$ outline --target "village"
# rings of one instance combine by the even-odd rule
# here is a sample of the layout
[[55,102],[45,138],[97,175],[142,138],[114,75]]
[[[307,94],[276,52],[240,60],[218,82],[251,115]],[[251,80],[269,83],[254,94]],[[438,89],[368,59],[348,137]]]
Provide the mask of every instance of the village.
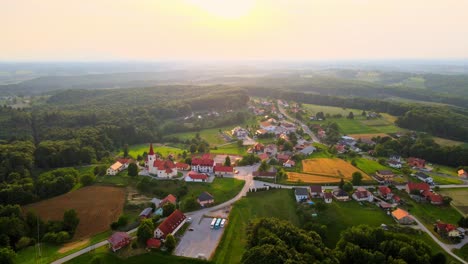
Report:
[[[459,248],[466,243],[465,237],[467,230],[453,222],[447,223],[438,219],[430,224],[422,223],[412,213],[412,203],[444,208],[451,205],[452,199],[440,191],[453,186],[437,184],[441,178],[458,179],[461,188],[466,185],[467,172],[463,169],[457,171],[457,177],[434,171],[433,166],[423,159],[415,157],[404,158],[395,153],[386,158],[378,157],[372,148],[377,143],[369,137],[357,138],[347,135],[338,135],[331,144],[326,134],[337,133],[326,124],[306,124],[291,116],[299,113],[308,114],[297,104],[283,101],[253,100],[249,109],[257,117],[258,123],[244,126],[237,126],[225,131],[219,131],[219,136],[237,148],[234,152],[223,153],[223,145],[207,153],[192,153],[191,158],[184,160],[172,153],[164,157],[156,153],[151,142],[143,160],[138,165],[139,175],[158,181],[183,181],[189,184],[209,184],[218,178],[235,178],[246,182],[237,196],[219,203],[216,196],[206,191],[196,193],[197,210],[183,213],[175,194],[169,194],[164,197],[152,197],[151,206],[143,209],[139,215],[141,220],[157,217],[152,235],[146,241],[146,248],[167,250],[167,237],[177,235],[178,245],[169,245],[176,255],[202,259],[208,259],[212,257],[222,236],[222,229],[229,224],[229,214],[233,203],[249,192],[260,192],[285,188],[293,192],[296,203],[311,206],[313,218],[321,218],[319,204],[348,203],[355,201],[361,205],[368,203],[381,210],[398,225],[408,226],[425,231],[440,245],[453,244]],[[108,240],[111,250],[116,251],[132,243],[132,235],[125,232],[116,232]],[[127,169],[134,160],[120,158],[107,169],[107,177],[112,177]],[[378,113],[366,113],[366,120],[380,118]],[[407,136],[414,137],[413,132],[396,133],[396,138]],[[322,113],[309,118],[315,122],[321,122]],[[381,227],[386,230],[387,224],[381,223]],[[163,211],[170,210],[170,214]]]

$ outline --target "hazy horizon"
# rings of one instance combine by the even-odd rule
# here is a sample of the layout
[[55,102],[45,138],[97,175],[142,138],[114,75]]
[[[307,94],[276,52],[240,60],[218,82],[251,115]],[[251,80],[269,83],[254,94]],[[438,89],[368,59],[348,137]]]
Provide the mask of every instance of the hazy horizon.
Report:
[[0,44],[0,61],[80,61],[84,62],[103,61],[291,61],[357,61],[404,60],[455,60],[468,58],[468,19],[465,14],[468,9],[468,1],[414,1],[323,0],[307,1],[227,0],[223,1],[209,0],[145,0],[137,1],[123,0],[79,1],[75,2],[56,0],[43,1],[35,0],[3,1],[0,11],[1,34],[3,40]]

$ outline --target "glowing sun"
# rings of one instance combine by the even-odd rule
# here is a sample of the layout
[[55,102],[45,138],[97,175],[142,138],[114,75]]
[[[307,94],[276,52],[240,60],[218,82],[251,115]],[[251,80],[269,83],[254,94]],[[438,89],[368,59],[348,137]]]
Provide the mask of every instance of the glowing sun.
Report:
[[248,15],[253,8],[256,3],[252,0],[187,0],[187,2],[210,14],[219,18],[228,19],[238,19],[247,15]]

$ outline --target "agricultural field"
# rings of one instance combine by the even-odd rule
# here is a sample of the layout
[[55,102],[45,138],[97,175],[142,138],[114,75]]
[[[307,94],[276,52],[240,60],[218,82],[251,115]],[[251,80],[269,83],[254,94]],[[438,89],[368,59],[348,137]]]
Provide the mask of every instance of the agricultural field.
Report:
[[324,114],[328,114],[327,113],[331,115],[340,114],[344,116],[348,115],[351,111],[356,115],[360,115],[362,112],[362,110],[346,108],[335,107],[331,106],[326,106],[310,104],[302,104],[302,108],[303,108],[310,113],[308,114],[314,114],[314,115],[318,112],[323,112]]
[[444,195],[451,197],[453,199],[451,204],[460,212],[464,214],[468,214],[468,188],[453,188],[451,189],[441,189],[439,192]]
[[[227,126],[219,128],[217,128],[205,129],[198,132],[201,138],[206,141],[211,145],[209,146],[214,146],[226,143],[225,139],[222,136],[219,132],[220,130],[224,132],[228,132],[230,134],[231,129],[232,129],[236,126],[234,125],[231,126]],[[186,132],[184,133],[180,133],[172,134],[171,137],[176,137],[182,140],[185,140],[195,138],[197,132]]]
[[398,171],[396,170],[383,165],[374,160],[372,160],[365,158],[357,158],[353,160],[356,162],[356,167],[368,174],[372,174],[376,172],[378,170],[390,170],[396,173],[398,173]]
[[109,225],[114,221],[122,214],[125,201],[125,190],[122,188],[103,186],[90,186],[49,199],[28,205],[22,207],[24,211],[34,211],[44,220],[61,220],[63,216],[64,210],[73,209],[77,211],[80,222],[77,228],[76,233],[73,239],[75,240],[92,236],[105,231],[109,229]]
[[266,217],[275,217],[280,219],[287,220],[297,226],[300,225],[299,219],[296,213],[295,200],[293,191],[289,190],[272,190],[265,192],[248,193],[247,197],[243,198],[235,203],[229,216],[229,222],[217,249],[212,261],[213,263],[222,264],[239,263],[244,252],[247,240],[246,233],[246,228],[249,222],[255,218]]
[[247,147],[244,146],[240,147],[237,144],[237,142],[234,142],[234,143],[218,147],[216,148],[218,149],[210,149],[210,153],[217,154],[236,155],[245,155],[247,150]]
[[370,133],[368,134],[349,134],[348,136],[355,138],[356,140],[360,139],[365,140],[363,139],[369,140],[373,139],[372,138],[380,136],[381,137],[385,137],[389,135],[385,133]]
[[465,142],[452,140],[438,137],[433,137],[434,141],[438,144],[442,146],[456,146],[467,145],[468,143]]
[[[184,150],[177,148],[154,143],[153,146],[155,153],[160,153],[163,157],[167,157],[170,154],[178,155],[183,153]],[[133,145],[129,146],[129,154],[132,158],[136,159],[138,155],[144,156],[143,155],[143,153],[149,151],[149,143],[147,143],[143,144]],[[123,150],[119,152],[118,156],[123,156]]]
[[324,184],[339,183],[341,179],[341,178],[336,177],[320,176],[311,174],[303,173],[291,172],[287,172],[287,181],[295,183],[295,182],[306,183],[313,183]]

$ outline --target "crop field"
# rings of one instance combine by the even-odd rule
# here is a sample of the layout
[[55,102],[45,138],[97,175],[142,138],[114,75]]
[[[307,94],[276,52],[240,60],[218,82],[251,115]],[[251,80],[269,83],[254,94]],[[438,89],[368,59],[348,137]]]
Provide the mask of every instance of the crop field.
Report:
[[455,188],[451,189],[441,189],[439,192],[444,195],[450,196],[453,200],[452,201],[452,205],[459,211],[464,214],[468,214],[468,188]]
[[438,137],[433,137],[434,141],[438,144],[442,146],[453,146],[468,145],[468,143],[460,141],[458,141],[447,139],[442,138]]
[[303,173],[299,173],[291,172],[288,173],[288,181],[300,181],[308,183],[328,183],[339,182],[341,178],[348,180],[352,180],[352,174],[357,171],[361,172],[363,176],[363,180],[371,180],[371,177],[364,172],[357,168],[353,166],[349,163],[341,159],[333,158],[317,158],[313,159],[302,160]]
[[388,134],[384,133],[370,133],[368,134],[349,134],[348,136],[355,138],[356,140],[359,139],[363,139],[370,140],[374,137],[379,137],[377,136],[384,137],[388,136]]
[[125,200],[125,189],[116,187],[98,186],[90,186],[49,199],[28,205],[23,207],[23,211],[34,211],[44,220],[62,220],[64,211],[70,209],[76,209],[80,222],[77,228],[74,240],[91,236],[109,229],[109,225],[119,217],[122,213]]

